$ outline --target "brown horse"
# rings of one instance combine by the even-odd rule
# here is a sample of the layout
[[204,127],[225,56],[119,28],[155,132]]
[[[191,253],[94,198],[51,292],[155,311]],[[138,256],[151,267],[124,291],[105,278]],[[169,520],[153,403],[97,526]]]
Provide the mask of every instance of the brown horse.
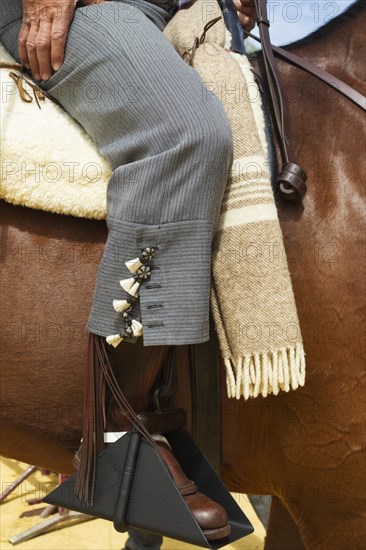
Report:
[[[363,302],[365,273],[363,239],[365,165],[365,114],[349,101],[307,74],[281,62],[280,67],[291,102],[292,123],[298,161],[309,173],[309,189],[303,209],[287,202],[278,204],[307,356],[307,380],[304,388],[291,393],[245,401],[228,400],[222,390],[222,459],[224,480],[230,489],[249,493],[274,495],[265,548],[283,550],[364,548],[366,543],[365,503],[364,434],[365,407]],[[1,360],[2,398],[2,423],[1,454],[56,471],[73,472],[71,462],[80,438],[82,392],[86,351],[86,335],[83,329],[89,311],[96,273],[106,235],[106,224],[37,212],[1,203],[2,238]],[[321,66],[365,94],[364,78],[366,6],[359,0],[344,14],[309,37],[292,45],[291,50]],[[143,347],[140,343],[124,346],[124,361],[127,369],[138,363],[157,360],[167,351],[162,347]],[[187,371],[187,345],[177,347],[179,371]]]

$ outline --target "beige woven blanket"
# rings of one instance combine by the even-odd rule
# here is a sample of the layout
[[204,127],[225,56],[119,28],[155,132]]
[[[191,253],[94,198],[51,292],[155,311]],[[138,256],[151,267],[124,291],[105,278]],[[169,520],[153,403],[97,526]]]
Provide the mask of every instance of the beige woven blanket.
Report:
[[[221,210],[219,228],[214,238],[213,249],[211,304],[221,351],[226,367],[228,396],[247,398],[297,388],[305,383],[305,358],[293,293],[269,176],[261,99],[247,59],[224,48],[228,38],[222,18],[207,31],[204,42],[195,50],[193,63],[206,85],[209,93],[216,93],[223,103],[232,127],[234,143],[234,160]],[[0,197],[13,203],[49,211],[97,219],[105,218],[105,197],[110,168],[81,127],[56,105],[47,100],[40,111],[35,103],[25,105],[11,89],[7,71],[3,69],[1,90],[7,92],[7,102],[2,101],[2,173]],[[191,50],[194,39],[201,36],[206,23],[222,14],[217,2],[211,5],[209,18],[205,18],[204,0],[197,0],[189,9],[179,11],[163,31],[181,55]],[[35,168],[31,151],[37,142],[37,160],[43,155],[43,160]],[[30,133],[18,132],[24,125],[24,117],[28,117]],[[57,126],[57,148],[51,143]],[[70,162],[73,163],[73,178],[70,180]],[[2,84],[8,77],[8,85]]]
[[[229,39],[222,18],[207,31],[204,42],[195,50],[193,63],[209,90],[218,95],[223,103],[232,127],[234,142],[234,160],[221,210],[219,229],[216,233],[213,245],[213,257],[211,303],[220,346],[226,367],[228,396],[238,398],[242,395],[246,398],[292,389],[304,384],[305,374],[305,359],[301,335],[280,227],[270,182],[264,132],[264,123],[259,92],[247,59],[239,54],[231,53],[225,49],[225,38]],[[179,11],[165,29],[165,33],[181,54],[190,49],[196,36],[201,36],[204,25],[204,0],[198,0],[189,9]],[[222,15],[219,4],[210,4],[210,20]]]

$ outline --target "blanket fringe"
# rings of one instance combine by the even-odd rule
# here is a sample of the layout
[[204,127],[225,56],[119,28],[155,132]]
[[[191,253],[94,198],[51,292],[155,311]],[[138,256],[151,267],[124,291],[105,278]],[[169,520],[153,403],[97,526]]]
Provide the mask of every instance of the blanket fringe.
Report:
[[242,394],[245,400],[260,395],[264,397],[272,393],[276,395],[282,390],[287,392],[291,389],[295,390],[300,386],[304,386],[305,380],[305,354],[302,342],[300,342],[293,346],[284,348],[274,351],[263,353],[256,353],[234,358],[233,357],[225,358],[227,393],[229,398],[235,398],[240,399]]

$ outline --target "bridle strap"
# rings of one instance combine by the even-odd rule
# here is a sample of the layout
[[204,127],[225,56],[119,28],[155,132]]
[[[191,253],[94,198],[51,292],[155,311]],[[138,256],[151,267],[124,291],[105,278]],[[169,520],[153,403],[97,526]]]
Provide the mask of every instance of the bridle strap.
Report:
[[[275,55],[306,71],[319,79],[346,97],[353,102],[363,110],[366,111],[366,97],[356,90],[338,78],[309,61],[297,55],[282,48],[272,45],[272,49]],[[249,37],[259,42],[262,42],[258,37],[244,30],[245,34]]]
[[293,155],[291,140],[291,133],[289,112],[285,103],[285,95],[282,86],[281,78],[279,74],[276,61],[273,54],[272,46],[270,41],[269,30],[270,23],[267,17],[267,9],[265,0],[255,0],[257,15],[257,24],[260,32],[262,44],[264,64],[272,101],[276,124],[281,138],[282,153],[285,161],[289,162]]
[[276,181],[277,186],[285,199],[298,202],[302,200],[307,190],[305,182],[307,178],[306,172],[297,165],[294,161],[294,155],[291,138],[290,114],[287,97],[284,92],[281,79],[273,51],[273,47],[270,40],[269,29],[270,25],[267,14],[267,4],[266,0],[254,0],[257,13],[257,23],[259,30],[261,39],[265,71],[271,97],[273,109],[275,126],[279,136],[282,157],[284,164]]

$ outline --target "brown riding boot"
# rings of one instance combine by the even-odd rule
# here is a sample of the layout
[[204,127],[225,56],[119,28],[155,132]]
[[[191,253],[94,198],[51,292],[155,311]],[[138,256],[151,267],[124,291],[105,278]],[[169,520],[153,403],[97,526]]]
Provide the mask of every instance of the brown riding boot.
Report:
[[[171,346],[164,346],[144,347],[138,344],[115,348],[106,347],[110,366],[117,383],[124,396],[126,406],[130,406],[137,418],[140,413],[153,412],[156,408],[156,393],[153,389],[160,385],[159,375],[168,362],[174,364],[174,357]],[[157,440],[155,444],[160,456],[165,463],[171,476],[192,514],[208,540],[215,540],[227,537],[231,531],[226,511],[223,507],[198,491],[194,481],[187,478],[178,461],[172,452],[168,442]],[[117,403],[112,390],[106,400],[106,422],[105,431],[127,431],[131,429],[133,419]],[[158,416],[161,417],[163,411],[157,411]],[[165,400],[157,400],[160,404]],[[171,380],[171,373],[167,376]],[[164,433],[163,426],[160,433]],[[169,390],[165,393],[169,395]],[[167,402],[163,402],[164,407]]]
[[178,461],[172,452],[169,445],[162,441],[156,441],[156,446],[157,444],[159,454],[166,464],[173,479],[182,496],[191,495],[197,493],[197,487],[195,483],[191,480],[187,478],[180,465]]
[[[167,386],[174,387],[175,381],[172,372],[174,365],[174,350],[165,346],[150,347],[147,353],[144,348],[138,352],[147,354],[140,374],[134,370],[132,377],[130,371],[125,378],[126,369],[122,369],[118,374],[122,390],[138,416],[141,412],[152,411],[159,405],[173,404],[169,398],[172,392]],[[198,492],[196,484],[186,476],[178,461],[172,452],[168,442],[157,439],[155,442],[160,456],[165,463],[175,484],[195,519],[208,540],[217,540],[229,536],[231,529],[226,511],[222,506],[203,494]],[[109,417],[113,429],[129,429],[122,411],[112,402],[109,409]],[[159,426],[162,433],[169,431],[169,417],[165,421],[166,428]],[[113,351],[115,369],[119,368]],[[128,364],[123,355],[123,364]],[[143,418],[148,415],[143,414],[138,417]],[[138,360],[143,361],[144,357],[140,356]],[[164,376],[160,377],[163,370]],[[158,388],[161,392],[155,392]]]
[[174,481],[192,514],[208,540],[216,540],[224,538],[230,535],[231,531],[231,527],[228,523],[228,516],[226,511],[222,506],[203,494],[197,491],[197,487],[193,481],[187,478],[178,461],[171,451],[170,446],[162,441],[156,441],[158,449],[159,455],[163,458]]

